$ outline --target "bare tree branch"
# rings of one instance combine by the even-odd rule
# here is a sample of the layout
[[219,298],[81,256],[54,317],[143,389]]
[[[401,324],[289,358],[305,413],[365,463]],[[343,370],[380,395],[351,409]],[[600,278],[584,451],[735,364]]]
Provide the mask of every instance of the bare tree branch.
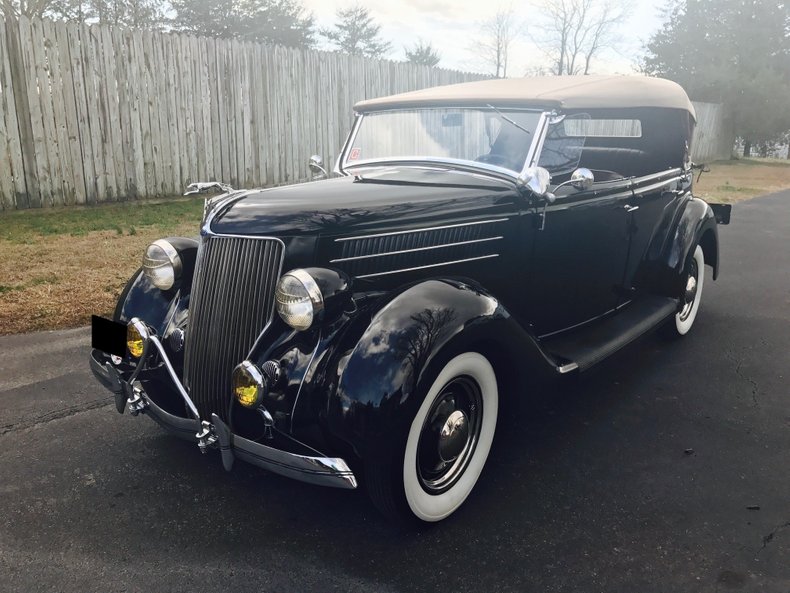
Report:
[[542,0],[541,11],[545,17],[542,24],[540,36],[535,39],[536,44],[551,58],[553,73],[558,75],[569,74],[589,74],[594,57],[602,50],[614,48],[620,41],[616,33],[617,26],[621,24],[630,12],[631,6],[630,2],[620,2],[613,0]]
[[516,22],[512,8],[507,8],[499,11],[490,19],[481,23],[479,36],[473,40],[470,50],[475,56],[477,62],[487,69],[497,78],[506,78],[510,51],[512,45],[519,33],[519,27]]

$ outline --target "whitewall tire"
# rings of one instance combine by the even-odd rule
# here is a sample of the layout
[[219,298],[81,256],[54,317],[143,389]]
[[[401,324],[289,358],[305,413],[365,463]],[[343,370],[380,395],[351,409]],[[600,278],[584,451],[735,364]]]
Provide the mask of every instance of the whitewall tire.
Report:
[[409,509],[418,519],[428,522],[440,521],[456,511],[470,494],[478,479],[488,456],[494,436],[498,412],[498,388],[494,369],[484,356],[475,352],[467,352],[454,357],[441,370],[428,391],[410,427],[402,465],[403,490]]
[[680,307],[674,318],[674,327],[676,335],[683,336],[690,331],[695,321],[700,305],[703,290],[705,275],[705,263],[703,249],[698,245],[695,249],[694,253],[687,266],[686,272],[687,276],[684,292],[680,298]]

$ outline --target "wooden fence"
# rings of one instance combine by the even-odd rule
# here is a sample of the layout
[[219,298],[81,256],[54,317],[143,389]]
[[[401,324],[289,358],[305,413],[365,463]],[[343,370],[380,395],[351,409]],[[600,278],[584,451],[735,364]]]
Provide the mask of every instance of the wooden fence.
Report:
[[[307,156],[318,152],[331,167],[350,127],[355,101],[414,89],[484,78],[479,75],[386,61],[375,61],[341,54],[284,48],[234,40],[222,40],[21,18],[0,23],[0,210],[91,203],[179,194],[192,180],[220,180],[239,188],[276,185],[308,179]],[[696,104],[699,121],[694,143],[695,161],[729,157],[733,139],[718,131],[724,119],[719,105]]]
[[717,160],[726,160],[731,158],[734,150],[735,134],[732,121],[727,115],[724,105],[715,103],[693,102],[697,118],[697,123],[692,142],[692,160],[696,163],[707,163]]
[[247,42],[135,31],[20,18],[0,26],[0,208],[5,209],[88,203],[179,194],[190,181],[219,180],[241,187],[278,185],[308,178],[307,157],[318,152],[331,165],[352,123],[353,104],[361,99],[432,86],[483,78],[473,74],[386,61],[376,61],[333,53],[275,47]]

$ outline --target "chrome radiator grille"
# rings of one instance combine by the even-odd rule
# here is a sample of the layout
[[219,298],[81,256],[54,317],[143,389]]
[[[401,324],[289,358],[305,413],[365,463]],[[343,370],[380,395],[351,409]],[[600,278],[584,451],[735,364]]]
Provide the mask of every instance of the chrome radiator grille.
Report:
[[230,394],[230,379],[233,368],[245,358],[260,333],[274,312],[274,289],[280,275],[283,256],[283,246],[280,240],[210,236],[202,239],[199,249],[189,306],[189,323],[186,333],[184,373],[185,384],[203,419],[209,419],[212,411],[227,422]]

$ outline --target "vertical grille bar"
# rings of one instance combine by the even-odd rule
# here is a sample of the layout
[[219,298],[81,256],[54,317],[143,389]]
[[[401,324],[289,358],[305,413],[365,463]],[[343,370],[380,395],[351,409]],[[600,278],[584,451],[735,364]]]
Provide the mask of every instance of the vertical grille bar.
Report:
[[184,374],[185,384],[202,417],[207,420],[213,412],[227,422],[231,373],[234,367],[245,358],[257,337],[274,314],[274,287],[280,275],[283,256],[283,245],[279,240],[267,239],[210,236],[202,239],[199,249],[190,300],[189,323],[186,334]]

